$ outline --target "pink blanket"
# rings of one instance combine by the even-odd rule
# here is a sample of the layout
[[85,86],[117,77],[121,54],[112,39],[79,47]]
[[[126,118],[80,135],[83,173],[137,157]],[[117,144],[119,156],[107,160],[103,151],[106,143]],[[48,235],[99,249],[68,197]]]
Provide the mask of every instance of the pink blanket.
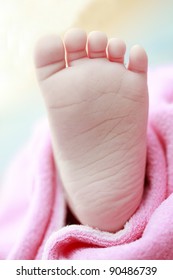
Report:
[[66,221],[67,211],[67,206],[65,202],[63,192],[54,164],[49,131],[47,123],[41,123],[36,126],[34,134],[30,141],[16,157],[7,173],[0,198],[0,259],[117,259],[173,259],[173,66],[167,66],[153,71],[149,73],[150,108],[149,114],[147,163],[144,195],[140,206],[136,212],[125,225],[122,230],[114,234],[93,229],[89,227],[71,223],[69,226]]

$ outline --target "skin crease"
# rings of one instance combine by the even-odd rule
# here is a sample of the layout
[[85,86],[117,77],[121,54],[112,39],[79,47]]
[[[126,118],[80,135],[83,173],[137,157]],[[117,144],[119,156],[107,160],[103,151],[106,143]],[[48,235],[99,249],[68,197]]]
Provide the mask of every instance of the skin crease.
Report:
[[121,40],[113,38],[108,41],[106,34],[98,31],[92,32],[87,36],[83,30],[77,29],[72,29],[65,34],[63,41],[56,36],[49,36],[39,41],[35,51],[35,63],[38,80],[47,110],[56,165],[61,178],[68,204],[75,217],[83,224],[106,231],[115,232],[121,229],[139,206],[143,192],[146,157],[146,136],[148,112],[147,65],[147,56],[142,47],[135,45],[130,51],[128,68],[124,66],[125,43]]

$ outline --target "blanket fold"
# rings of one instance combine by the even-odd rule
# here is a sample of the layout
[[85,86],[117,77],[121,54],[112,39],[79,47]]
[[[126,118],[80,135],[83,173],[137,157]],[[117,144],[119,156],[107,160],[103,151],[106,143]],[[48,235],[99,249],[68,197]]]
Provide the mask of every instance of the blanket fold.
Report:
[[49,130],[47,122],[40,123],[35,127],[35,131],[30,141],[22,150],[14,160],[6,175],[3,186],[0,199],[0,259],[97,259],[173,259],[173,156],[173,66],[166,66],[149,72],[149,95],[150,99],[147,152],[147,159],[144,194],[140,205],[134,214],[125,225],[123,229],[114,234],[97,230],[90,227],[76,224],[66,225],[67,206],[64,198],[62,186],[54,163]]

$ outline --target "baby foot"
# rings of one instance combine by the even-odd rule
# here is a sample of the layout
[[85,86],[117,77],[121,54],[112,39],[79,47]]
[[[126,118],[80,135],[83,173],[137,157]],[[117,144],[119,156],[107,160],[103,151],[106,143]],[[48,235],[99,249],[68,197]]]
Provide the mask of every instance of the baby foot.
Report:
[[126,222],[136,210],[140,203],[143,192],[144,178],[146,159],[146,135],[148,111],[147,66],[147,57],[145,52],[140,46],[134,46],[130,51],[128,68],[124,66],[125,43],[117,39],[112,39],[108,42],[105,34],[100,32],[91,32],[88,37],[83,30],[73,29],[64,36],[64,43],[56,36],[49,36],[39,42],[35,52],[35,62],[37,75],[47,109],[51,131],[54,154],[58,170],[61,177],[67,199],[72,211],[81,223],[87,225],[107,231],[114,232],[122,228]]

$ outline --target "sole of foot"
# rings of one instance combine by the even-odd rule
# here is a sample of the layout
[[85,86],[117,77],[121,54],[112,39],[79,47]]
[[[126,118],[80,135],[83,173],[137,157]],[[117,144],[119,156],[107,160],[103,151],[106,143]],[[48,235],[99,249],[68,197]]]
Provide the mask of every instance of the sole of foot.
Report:
[[82,29],[72,29],[66,33],[63,39],[55,35],[47,36],[39,41],[35,50],[35,64],[37,77],[46,106],[49,121],[55,160],[64,188],[67,201],[73,213],[81,223],[102,230],[112,232],[122,229],[124,225],[137,209],[140,203],[143,192],[146,157],[146,136],[148,112],[147,65],[147,55],[143,48],[137,45],[133,46],[130,52],[128,66],[123,65],[126,48],[124,41],[116,38],[108,39],[105,33],[94,31],[87,35]]

